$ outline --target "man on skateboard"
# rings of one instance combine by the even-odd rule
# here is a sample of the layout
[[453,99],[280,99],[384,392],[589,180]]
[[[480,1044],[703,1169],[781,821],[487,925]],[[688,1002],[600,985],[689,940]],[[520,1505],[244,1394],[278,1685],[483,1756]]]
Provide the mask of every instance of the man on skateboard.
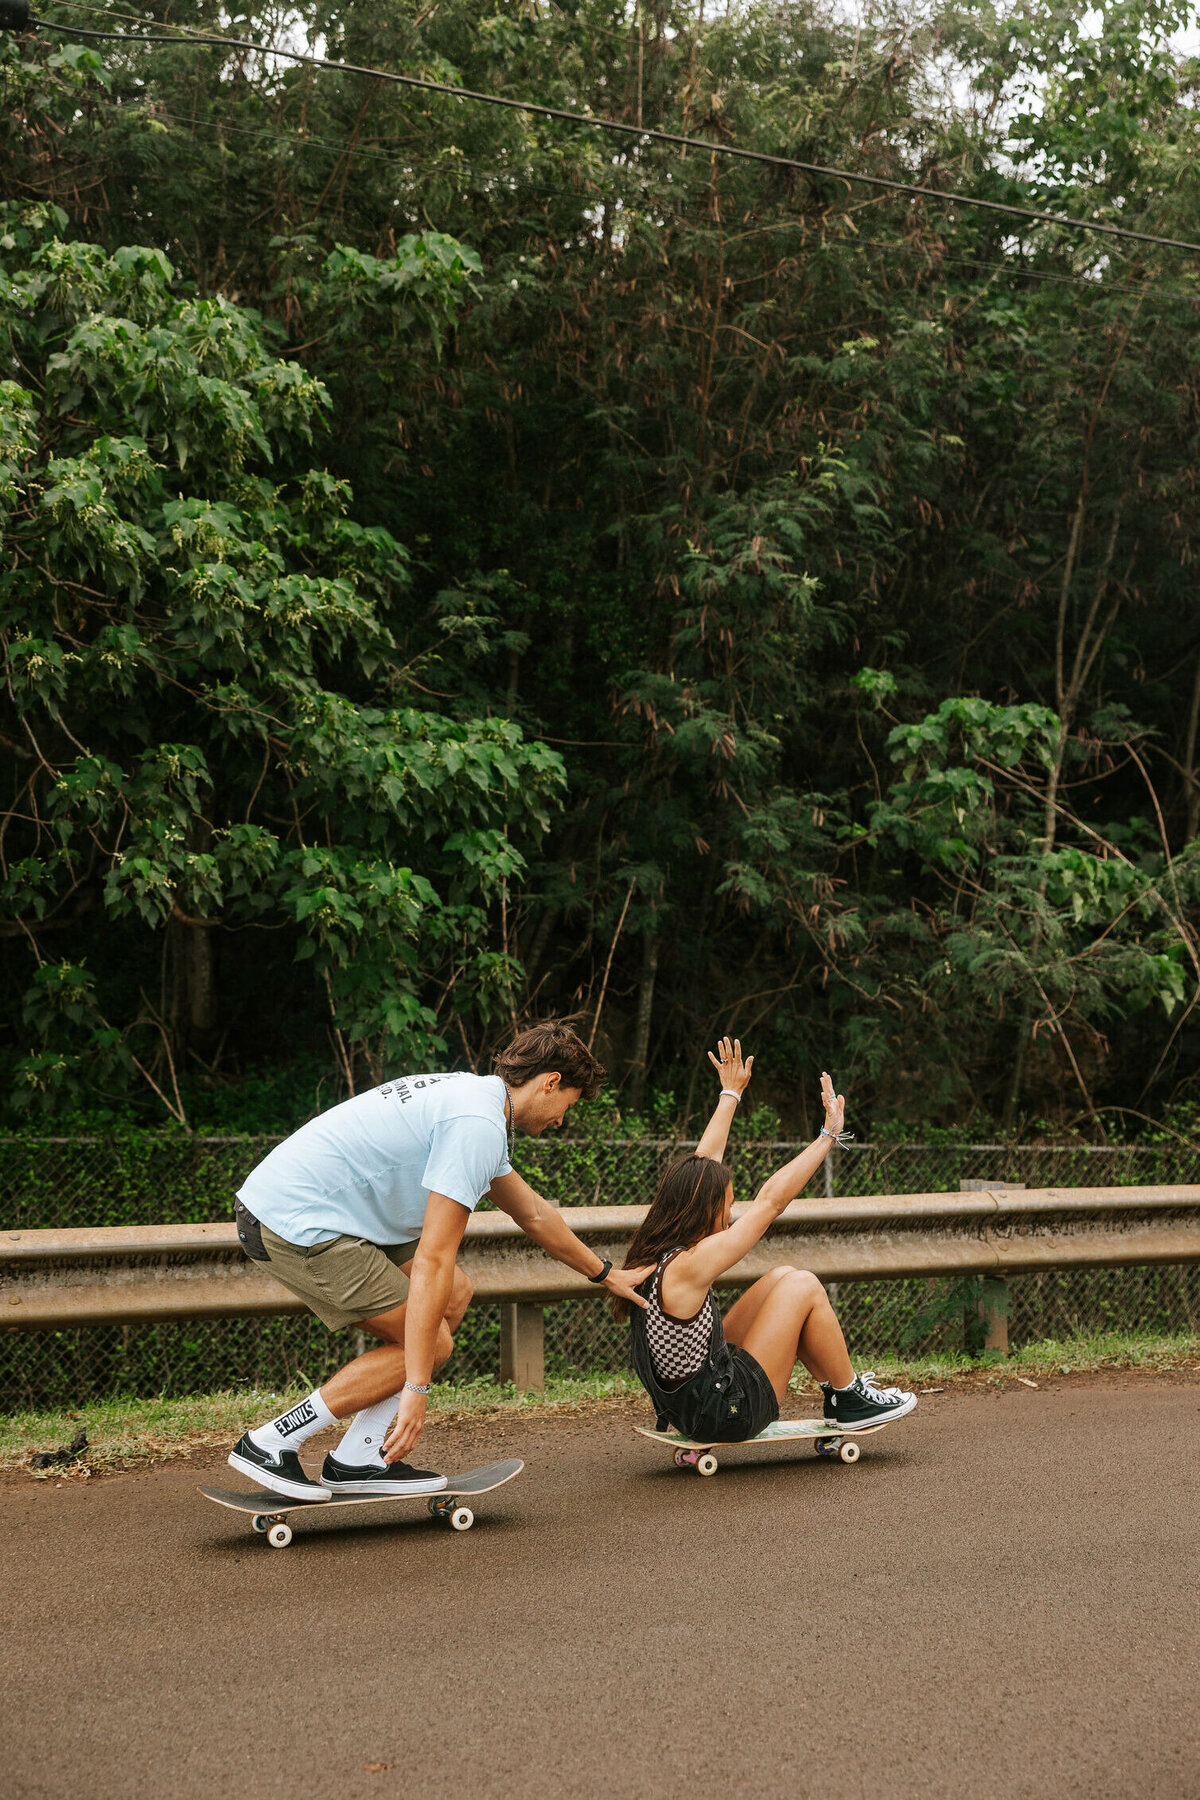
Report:
[[[456,1258],[469,1215],[485,1194],[550,1255],[627,1302],[644,1304],[634,1290],[649,1270],[615,1270],[572,1233],[558,1213],[511,1168],[514,1131],[534,1136],[557,1126],[580,1098],[595,1098],[604,1071],[568,1024],[552,1020],[520,1032],[496,1059],[494,1075],[446,1074],[400,1077],[337,1105],[300,1128],[259,1162],[237,1194],[236,1220],[242,1246],[332,1329],[357,1326],[382,1340],[295,1406],[243,1435],[228,1457],[230,1465],[263,1486],[294,1499],[323,1499],[332,1494],[428,1494],[445,1486],[445,1476],[401,1463],[421,1435],[432,1372],[447,1360],[473,1290]],[[308,1437],[348,1417],[350,1427],[314,1482],[297,1454]]]

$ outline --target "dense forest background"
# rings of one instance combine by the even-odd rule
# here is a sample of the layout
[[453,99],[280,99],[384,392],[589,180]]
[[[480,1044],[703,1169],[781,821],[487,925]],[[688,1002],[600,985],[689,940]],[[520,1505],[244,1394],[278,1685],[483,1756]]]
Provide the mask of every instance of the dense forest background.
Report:
[[[610,1105],[684,1121],[709,1098],[704,1047],[731,1029],[758,1053],[757,1093],[797,1132],[811,1124],[818,1070],[830,1066],[864,1128],[1074,1129],[1100,1139],[1200,1117],[1200,615],[1194,599],[1200,375],[1200,253],[1060,228],[568,125],[250,52],[131,41],[148,24],[219,31],[464,86],[1196,243],[1200,238],[1200,64],[1184,56],[1185,5],[841,5],[652,0],[452,0],[229,6],[41,6],[60,32],[0,38],[0,517],[3,1104],[16,1113],[277,1129],[400,1066],[478,1066],[515,1019],[576,1011],[611,1070]],[[130,32],[128,46],[83,38],[78,27]]]

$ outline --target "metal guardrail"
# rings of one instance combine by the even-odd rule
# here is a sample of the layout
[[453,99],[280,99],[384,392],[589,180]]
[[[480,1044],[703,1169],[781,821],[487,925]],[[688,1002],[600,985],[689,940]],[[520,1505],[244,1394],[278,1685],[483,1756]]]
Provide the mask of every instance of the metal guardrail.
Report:
[[[1196,1194],[1173,1169],[1159,1178],[1163,1185],[1080,1190],[1064,1182],[1025,1193],[1004,1183],[1015,1171],[996,1171],[970,1193],[931,1192],[800,1200],[730,1280],[733,1287],[784,1261],[813,1267],[824,1276],[855,1355],[886,1358],[959,1348],[988,1349],[1102,1330],[1163,1333],[1200,1332],[1200,1257],[1196,1253]],[[223,1223],[48,1230],[12,1221],[0,1234],[0,1411],[65,1406],[124,1396],[180,1395],[248,1385],[276,1389],[325,1381],[352,1351],[354,1333],[329,1334],[258,1266],[242,1262],[231,1227]],[[563,1374],[627,1368],[627,1328],[614,1322],[595,1290],[543,1256],[501,1214],[478,1215],[463,1252],[481,1293],[457,1334],[448,1380],[506,1379],[537,1388],[545,1365]],[[623,1207],[567,1212],[597,1247],[622,1256],[641,1211]]]
[[[862,1197],[823,1203],[792,1202],[753,1251],[724,1278],[722,1286],[744,1287],[781,1262],[799,1260],[826,1281],[964,1273],[990,1274],[1079,1265],[1106,1266],[1200,1260],[1200,1190],[1200,1186],[1008,1191]],[[244,1259],[232,1223],[0,1232],[0,1329],[55,1329],[73,1325],[303,1312],[304,1306],[271,1278],[268,1267]],[[584,1278],[547,1257],[505,1214],[487,1213],[470,1218],[461,1259],[481,1300],[532,1302],[597,1295]],[[620,1262],[645,1207],[563,1208],[563,1217],[583,1240]]]
[[[998,1187],[976,1192],[878,1196],[792,1203],[747,1258],[726,1276],[721,1286],[742,1288],[786,1261],[812,1269],[824,1282],[948,1275],[990,1275],[988,1342],[996,1349],[1006,1348],[1003,1293],[994,1284],[1008,1273],[1064,1268],[1200,1262],[1200,1185],[1021,1190]],[[232,1223],[0,1231],[0,1330],[45,1331],[75,1326],[299,1313],[305,1308],[272,1278],[267,1267],[244,1259]],[[501,1374],[523,1387],[539,1387],[542,1379],[542,1304],[598,1294],[583,1278],[547,1257],[504,1214],[484,1213],[470,1218],[461,1257],[480,1301],[502,1302]],[[598,1251],[621,1261],[645,1207],[563,1208],[572,1229]]]

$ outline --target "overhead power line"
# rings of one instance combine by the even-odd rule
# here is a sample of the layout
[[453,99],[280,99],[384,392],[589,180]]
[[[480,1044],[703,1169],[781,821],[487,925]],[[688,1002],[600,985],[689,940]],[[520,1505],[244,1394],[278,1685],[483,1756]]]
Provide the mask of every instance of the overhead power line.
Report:
[[114,33],[76,26],[60,26],[30,15],[27,0],[0,0],[0,28],[50,31],[66,37],[86,37],[116,42],[126,47],[155,43],[242,50],[445,95],[458,100],[490,105],[645,142],[655,142],[913,196],[925,200],[977,209],[1023,220],[1200,254],[1200,244],[1039,210],[745,148],[522,99],[486,93],[397,72],[353,64],[250,40],[181,30],[171,33]]
[[[156,106],[153,117],[170,120],[193,133],[205,130],[286,144],[289,152],[320,150],[337,155],[352,147],[352,156],[417,173],[421,169],[436,170],[434,154],[423,157],[410,149],[382,150],[358,143],[350,147],[346,143],[262,127],[250,127],[215,118],[201,118]],[[1170,288],[1159,282],[1101,287],[1093,278],[1031,268],[1009,257],[994,260],[943,253],[930,262],[927,273],[935,274],[947,266],[1009,274],[1018,281],[1081,288],[1100,295],[1195,303],[1200,296],[1194,288]],[[477,160],[471,165],[476,173],[513,182],[498,190],[501,198],[514,199],[527,192],[550,198],[561,194],[561,187],[528,180],[512,162],[483,164]],[[894,256],[911,247],[900,240],[874,240],[855,234],[835,241],[841,249],[852,252],[881,251]],[[658,196],[647,214],[656,222],[686,223],[693,231],[706,226],[677,207],[669,206]],[[803,230],[803,226],[793,222],[785,228]]]

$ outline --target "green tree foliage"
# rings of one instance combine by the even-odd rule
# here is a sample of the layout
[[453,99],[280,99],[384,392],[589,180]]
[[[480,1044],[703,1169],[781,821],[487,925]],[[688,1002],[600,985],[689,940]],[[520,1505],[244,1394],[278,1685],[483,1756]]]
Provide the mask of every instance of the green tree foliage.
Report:
[[[479,1012],[507,1003],[512,972],[493,948],[489,908],[525,866],[520,848],[544,831],[562,778],[558,756],[504,719],[451,719],[420,704],[415,673],[398,666],[387,618],[411,586],[409,555],[385,529],[355,522],[348,485],[305,459],[331,405],[325,387],[298,364],[270,354],[259,318],[223,299],[180,294],[163,251],[100,246],[62,235],[65,217],[48,208],[10,209],[3,238],[3,324],[20,378],[0,385],[0,439],[4,446],[4,735],[11,773],[2,884],[10,948],[24,951],[23,1050],[12,1073],[17,1104],[115,1085],[136,1069],[177,1117],[186,1117],[177,1078],[181,1054],[211,1058],[231,1018],[250,1030],[288,956],[309,967],[348,1084],[359,1061],[378,1080],[385,1062],[444,1054],[433,984],[458,987]],[[386,262],[347,251],[329,256],[313,293],[340,330],[374,338],[394,295],[403,314],[397,332],[447,317],[476,258],[439,237],[405,241]],[[222,983],[214,937],[244,941]],[[293,986],[280,1000],[314,1024],[313,1003]],[[266,984],[251,972],[276,933]]]
[[[0,143],[15,194],[68,211],[71,238],[156,245],[203,304],[243,310],[296,375],[270,402],[292,447],[305,380],[321,385],[322,457],[347,529],[384,529],[412,558],[369,593],[379,643],[350,628],[366,687],[393,684],[468,735],[485,718],[562,748],[567,804],[536,855],[460,897],[423,848],[420,866],[446,906],[497,902],[475,936],[471,979],[409,971],[411,1003],[436,1011],[477,1056],[506,982],[517,1006],[590,1009],[625,1099],[672,1084],[686,1108],[703,1044],[728,1025],[755,1039],[774,1103],[800,1125],[825,1062],[876,1116],[1048,1115],[1103,1120],[1106,1105],[1145,1111],[1186,1090],[1200,1066],[1195,844],[1200,830],[1200,647],[1192,591],[1197,423],[1197,257],[626,139],[244,52],[55,42],[4,49],[11,105]],[[1150,0],[1105,7],[1100,33],[1060,6],[831,7],[521,0],[385,1],[239,13],[240,34],[319,43],[330,56],[999,201],[1200,241],[1197,72],[1171,45],[1188,12]],[[263,455],[233,400],[178,409],[202,456]],[[339,814],[361,747],[337,716],[318,733]],[[222,1067],[285,1049],[265,1020],[233,1029]],[[164,0],[162,20],[220,30],[226,13]],[[346,939],[336,1003],[347,1008],[355,967],[377,979]],[[48,695],[64,677],[49,659],[29,671]],[[543,813],[548,769],[519,781]],[[112,566],[138,563],[113,523]],[[511,855],[497,838],[458,857]]]

